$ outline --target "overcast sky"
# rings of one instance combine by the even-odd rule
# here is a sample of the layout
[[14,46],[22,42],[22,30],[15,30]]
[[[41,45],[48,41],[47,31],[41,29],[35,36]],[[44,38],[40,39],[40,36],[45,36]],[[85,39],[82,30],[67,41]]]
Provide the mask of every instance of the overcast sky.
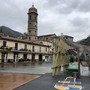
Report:
[[9,27],[14,30],[22,33],[27,32],[27,21],[28,17],[27,14],[28,10],[32,5],[34,2],[34,6],[38,9],[38,35],[52,34],[61,35],[62,32],[65,35],[69,35],[74,37],[74,41],[80,40],[85,38],[90,35],[90,4],[90,0],[0,0],[0,26],[4,25],[5,26]]

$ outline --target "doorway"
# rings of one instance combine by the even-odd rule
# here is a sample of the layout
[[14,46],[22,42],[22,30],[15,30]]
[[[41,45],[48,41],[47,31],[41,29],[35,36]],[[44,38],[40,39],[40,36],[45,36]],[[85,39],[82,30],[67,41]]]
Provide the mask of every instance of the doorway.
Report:
[[32,54],[32,61],[35,61],[35,54]]
[[23,57],[24,61],[28,60],[27,59],[27,54],[24,54]]
[[39,54],[39,61],[42,61],[42,54]]

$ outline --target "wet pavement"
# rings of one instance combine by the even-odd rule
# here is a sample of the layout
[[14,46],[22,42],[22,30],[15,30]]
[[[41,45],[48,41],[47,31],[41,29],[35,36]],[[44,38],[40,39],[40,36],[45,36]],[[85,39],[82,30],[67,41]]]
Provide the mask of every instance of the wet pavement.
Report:
[[[61,74],[58,76],[52,77],[51,73],[52,71],[51,66],[52,68],[52,63],[48,62],[43,62],[45,63],[20,63],[15,65],[11,64],[5,64],[3,68],[0,65],[0,90],[57,90],[54,88],[55,82],[56,84],[58,80],[62,80],[66,78],[67,75],[63,74],[65,75],[61,75]],[[89,87],[90,89],[90,71],[89,74],[87,72],[88,68],[85,69],[83,66],[83,69],[80,71],[82,71],[82,75],[83,75],[85,76],[83,76],[79,79],[78,80],[82,82],[83,88],[83,90],[90,90]],[[86,76],[84,75],[86,74]]]
[[46,73],[51,73],[51,71],[52,63],[19,63],[15,65],[8,63],[10,64],[4,64],[4,67],[1,67],[0,65],[0,90],[13,90],[13,89],[22,85],[35,79]]
[[[49,74],[45,74],[35,80],[32,81],[27,83],[27,84],[21,86],[14,89],[15,90],[56,90],[54,87],[54,86],[60,79],[62,81],[63,80],[68,76],[64,74],[65,75],[61,74],[57,76],[52,77],[52,75],[48,73]],[[82,77],[77,79],[78,82],[79,80],[82,84],[82,88],[84,88],[81,90],[90,90],[90,77],[88,77],[82,76]]]
[[39,77],[39,76],[27,74],[0,74],[0,90],[13,90],[13,89],[22,85],[35,79]]
[[52,63],[45,62],[43,63],[19,63],[15,65],[11,64],[5,64],[3,68],[1,66],[0,69],[0,73],[20,73],[33,74],[40,74],[51,73],[52,71],[51,66],[52,68]]

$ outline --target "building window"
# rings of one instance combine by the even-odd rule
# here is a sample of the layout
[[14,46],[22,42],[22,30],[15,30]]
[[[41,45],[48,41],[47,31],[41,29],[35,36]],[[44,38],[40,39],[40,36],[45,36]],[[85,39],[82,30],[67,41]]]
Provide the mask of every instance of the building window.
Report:
[[39,52],[41,52],[41,46],[39,49]]
[[34,53],[35,49],[35,46],[32,46],[32,50]]
[[25,49],[26,51],[27,49],[27,45],[26,43],[24,47]]
[[45,39],[48,40],[48,38]]
[[15,43],[15,50],[18,50],[18,43]]
[[30,15],[30,19],[31,21],[31,17]]
[[31,35],[31,31],[30,30],[28,34]]
[[35,38],[36,40],[36,37]]
[[35,20],[37,20],[37,16],[35,16]]
[[40,42],[40,44],[43,44],[43,42]]
[[29,41],[31,39],[29,36]]
[[3,41],[3,47],[6,47],[6,41]]
[[36,25],[35,26],[36,28]]
[[45,48],[46,53],[47,52],[47,48]]
[[27,54],[23,54],[23,59],[26,60],[27,60]]

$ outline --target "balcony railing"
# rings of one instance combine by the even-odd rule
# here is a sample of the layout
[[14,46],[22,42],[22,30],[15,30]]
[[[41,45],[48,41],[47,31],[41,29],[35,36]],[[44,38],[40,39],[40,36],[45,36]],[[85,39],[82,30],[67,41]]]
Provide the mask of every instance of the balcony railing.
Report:
[[31,52],[31,50],[26,49],[22,48],[17,50],[13,47],[3,46],[1,46],[0,49],[4,51],[26,51]]
[[5,50],[12,50],[12,47],[5,46],[1,46],[0,49]]
[[24,53],[29,53],[42,54],[52,54],[52,52],[47,51],[49,52],[42,51],[44,52],[34,51],[34,52],[31,50],[23,48],[17,50],[13,47],[11,47],[5,46],[7,47],[1,46],[0,49],[1,52],[11,52]]

